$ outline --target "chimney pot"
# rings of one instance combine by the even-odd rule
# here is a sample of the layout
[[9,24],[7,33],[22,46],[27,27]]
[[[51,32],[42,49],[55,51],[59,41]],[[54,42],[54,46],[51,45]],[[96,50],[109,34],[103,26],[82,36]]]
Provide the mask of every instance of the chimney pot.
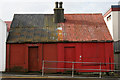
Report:
[[58,8],[58,2],[55,2],[55,8]]
[[63,2],[59,2],[59,8],[63,8],[62,7]]

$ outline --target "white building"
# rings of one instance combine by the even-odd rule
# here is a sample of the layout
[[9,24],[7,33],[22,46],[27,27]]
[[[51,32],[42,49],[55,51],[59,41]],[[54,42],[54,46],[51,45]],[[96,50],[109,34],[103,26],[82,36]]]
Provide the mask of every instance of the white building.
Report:
[[4,72],[5,71],[6,63],[6,41],[7,37],[6,39],[7,35],[6,37],[7,33],[6,35],[7,31],[6,23],[4,21],[0,20],[0,72]]
[[116,63],[120,63],[120,5],[112,5],[110,9],[105,13],[103,17],[104,17],[104,19],[107,25],[111,35],[114,41],[114,54],[115,52],[114,56],[115,54],[114,62]]
[[120,40],[120,35],[117,34],[120,34],[120,29],[119,31],[120,27],[120,22],[119,24],[120,16],[120,5],[112,5],[110,9],[104,14],[104,19],[107,25],[112,37],[114,41],[116,41]]

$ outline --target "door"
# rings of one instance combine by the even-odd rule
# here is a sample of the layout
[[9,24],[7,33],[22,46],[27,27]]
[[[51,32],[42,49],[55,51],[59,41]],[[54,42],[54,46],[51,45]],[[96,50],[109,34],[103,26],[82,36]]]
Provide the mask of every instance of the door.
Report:
[[[71,62],[75,61],[75,47],[66,47],[64,48],[64,52],[65,56],[64,54],[64,60],[66,61],[70,61]],[[72,68],[72,63],[65,63],[65,68]]]
[[38,47],[29,47],[29,59],[28,57],[29,61],[28,63],[29,65],[29,71],[38,71]]
[[[83,43],[83,46],[82,46],[82,55],[79,56],[80,57],[80,60],[81,62],[90,62],[90,63],[82,63],[81,68],[83,68],[83,69],[99,69],[99,67],[100,65],[96,63],[99,63],[100,60],[100,54],[99,54],[99,50],[96,43]],[[88,70],[88,71],[86,70],[87,72],[90,72],[90,70]],[[91,63],[92,62],[92,63]]]

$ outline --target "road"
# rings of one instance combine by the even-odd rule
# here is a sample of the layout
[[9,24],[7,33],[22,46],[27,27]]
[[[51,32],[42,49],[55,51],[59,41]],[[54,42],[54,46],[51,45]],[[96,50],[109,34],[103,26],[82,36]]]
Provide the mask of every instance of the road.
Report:
[[56,75],[54,74],[52,75],[48,74],[50,75],[46,75],[42,76],[41,74],[32,74],[28,73],[30,74],[26,73],[27,74],[21,73],[22,74],[18,73],[20,74],[14,73],[4,73],[0,76],[0,80],[1,80],[2,77],[2,80],[120,80],[120,76],[119,78],[112,78],[111,76],[107,77],[102,76],[102,78],[97,78],[100,76],[95,77],[89,76],[91,77],[85,77],[81,76],[83,77],[78,76],[74,76],[74,78],[73,78],[69,76],[63,76],[65,75],[61,76]]
[[98,79],[86,78],[2,78],[2,80],[120,80],[120,77],[119,79],[117,78],[110,78]]

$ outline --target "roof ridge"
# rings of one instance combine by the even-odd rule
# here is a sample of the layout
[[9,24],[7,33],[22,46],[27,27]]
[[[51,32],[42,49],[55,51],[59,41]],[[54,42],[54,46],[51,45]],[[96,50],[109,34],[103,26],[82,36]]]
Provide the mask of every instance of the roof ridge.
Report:
[[[89,14],[90,15],[99,14],[97,15],[102,15],[102,13],[66,13],[63,15],[78,15],[82,14],[83,16],[83,14],[88,15]],[[25,14],[13,14],[16,15],[55,15],[53,14],[30,14],[32,13],[28,14],[29,13]]]

